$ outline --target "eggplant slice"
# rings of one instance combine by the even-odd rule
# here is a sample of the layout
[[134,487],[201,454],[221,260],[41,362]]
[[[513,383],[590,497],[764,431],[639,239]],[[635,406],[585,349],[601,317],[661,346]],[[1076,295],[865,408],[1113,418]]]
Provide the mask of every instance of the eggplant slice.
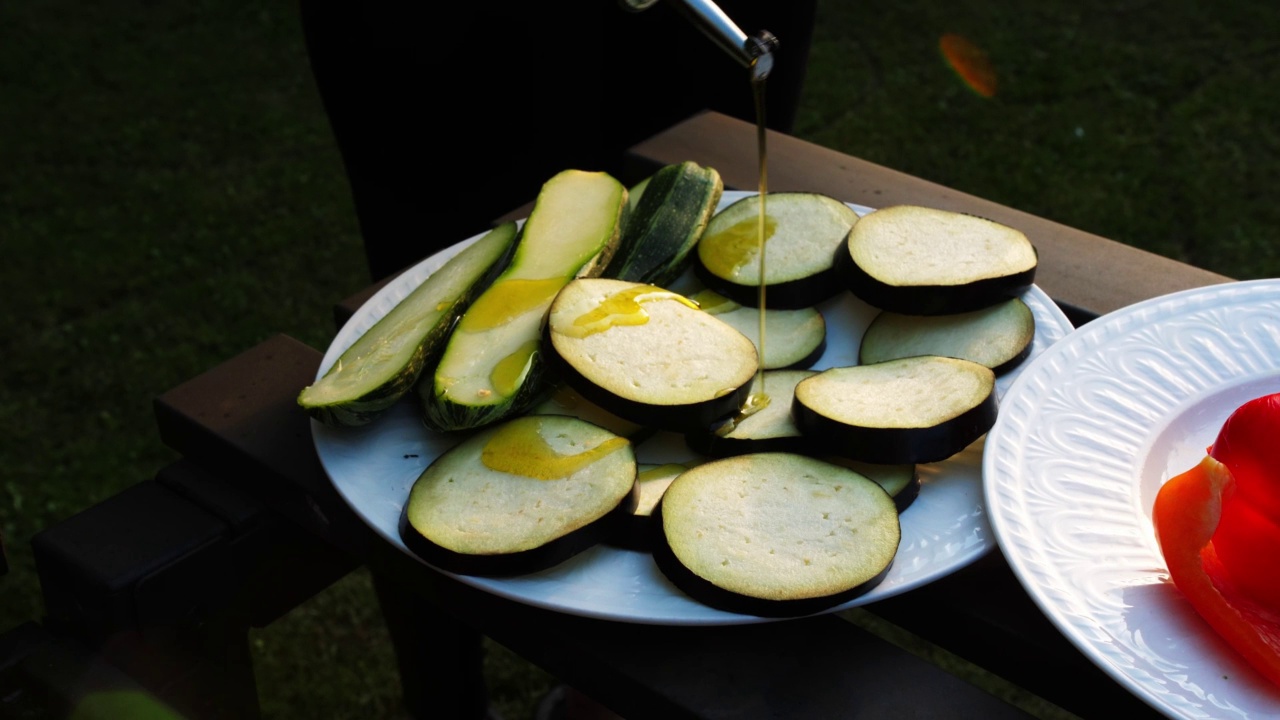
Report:
[[888,464],[936,462],[952,456],[986,433],[995,422],[998,408],[993,371],[972,361],[932,356],[921,356],[872,364],[828,369],[797,384],[792,412],[797,426],[826,452],[866,462]]
[[704,428],[738,411],[747,399],[759,364],[756,348],[747,337],[681,295],[646,284],[599,278],[573,280],[560,292],[551,306],[545,344],[547,358],[557,373],[582,396],[614,414],[640,424],[678,432]]
[[905,205],[882,208],[862,217],[849,233],[845,251],[837,254],[851,291],[859,298],[879,309],[905,314],[922,315],[954,314],[980,309],[1023,294],[1033,283],[1038,260],[1034,247],[1021,231],[983,218],[937,209]]
[[407,546],[425,561],[447,571],[478,575],[511,575],[547,569],[600,542],[631,514],[637,500],[637,466],[630,441],[581,419],[563,416],[524,416],[487,427],[440,455],[419,477],[411,490],[401,521],[401,535]]
[[655,535],[656,511],[666,490],[677,477],[688,469],[689,464],[668,463],[666,464],[648,464],[640,465],[637,479],[638,491],[638,499],[634,510],[626,520],[618,525],[614,534],[604,539],[605,543],[623,548],[646,552],[651,552]]
[[915,464],[882,464],[862,462],[834,456],[826,458],[831,462],[847,467],[873,480],[886,490],[893,499],[900,514],[910,506],[918,496],[923,484]]
[[888,572],[902,536],[894,500],[875,482],[845,467],[801,455],[786,453],[757,453],[712,461],[683,472],[667,489],[659,506],[659,536],[653,550],[657,566],[676,586],[700,602],[727,611],[769,617],[789,617],[819,612],[844,602],[874,587]]
[[763,391],[770,403],[762,409],[738,420],[731,426],[708,427],[696,432],[685,433],[686,445],[695,452],[714,457],[719,457],[760,452],[791,452],[809,454],[813,444],[811,439],[800,432],[792,419],[792,409],[795,387],[800,381],[817,374],[816,370],[769,370],[762,373]]
[[875,317],[864,332],[859,349],[859,364],[867,364],[920,355],[936,355],[970,360],[991,368],[998,376],[1019,365],[1030,353],[1035,330],[1035,320],[1030,308],[1018,297],[989,307],[965,313],[934,316],[917,316],[883,311]]
[[[825,351],[827,330],[824,315],[815,307],[791,309],[767,309],[765,313],[765,345],[761,362],[764,369],[803,368],[813,364]],[[710,289],[705,289],[690,297],[703,309],[737,329],[750,339],[759,351],[760,321],[761,312],[758,308],[740,304]]]
[[[857,213],[839,200],[817,193],[767,193],[765,197],[765,305],[767,309],[794,309],[815,306],[844,290],[843,275],[835,265],[837,251],[859,219]],[[706,286],[743,305],[758,307],[760,303],[760,197],[748,196],[730,205],[712,217],[697,246],[696,273]]]

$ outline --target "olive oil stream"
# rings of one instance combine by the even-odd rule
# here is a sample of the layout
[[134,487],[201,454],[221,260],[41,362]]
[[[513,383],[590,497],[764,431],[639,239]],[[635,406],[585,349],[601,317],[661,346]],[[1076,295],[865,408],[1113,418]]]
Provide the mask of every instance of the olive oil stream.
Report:
[[758,345],[758,367],[752,390],[738,412],[715,431],[723,437],[733,431],[742,420],[767,407],[771,401],[764,383],[764,362],[766,342],[766,263],[765,244],[767,237],[767,134],[765,110],[765,93],[767,73],[773,58],[767,58],[768,62],[762,64],[761,59],[757,58],[751,64],[751,84],[756,114],[758,159],[758,212],[756,232],[756,244],[758,264],[758,306],[759,310]]

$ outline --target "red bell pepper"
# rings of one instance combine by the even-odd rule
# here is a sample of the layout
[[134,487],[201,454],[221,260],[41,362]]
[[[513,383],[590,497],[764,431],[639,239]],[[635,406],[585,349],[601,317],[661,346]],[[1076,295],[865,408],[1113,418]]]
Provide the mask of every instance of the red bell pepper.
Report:
[[1262,674],[1280,686],[1280,393],[1254,399],[1238,408],[1224,424],[1207,457],[1197,466],[1169,480],[1158,493],[1152,515],[1157,537],[1172,581],[1202,617]]

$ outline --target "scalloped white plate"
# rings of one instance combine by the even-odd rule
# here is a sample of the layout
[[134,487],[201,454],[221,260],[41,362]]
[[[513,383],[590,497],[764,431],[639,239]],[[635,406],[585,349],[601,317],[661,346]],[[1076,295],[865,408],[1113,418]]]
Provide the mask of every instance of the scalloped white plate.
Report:
[[1160,297],[1125,308],[1087,324],[1036,358],[1010,387],[985,447],[984,485],[993,531],[1015,574],[1048,617],[1081,650],[1114,679],[1161,712],[1176,718],[1275,718],[1280,716],[1280,690],[1256,673],[1206,625],[1171,583],[1150,520],[1155,496],[1163,482],[1198,463],[1228,415],[1249,398],[1280,391],[1280,280],[1260,280],[1212,286]]
[[[692,600],[669,583],[648,554],[600,545],[546,571],[510,578],[456,576],[458,580],[506,598],[565,613],[628,622],[674,625],[716,625],[758,623],[766,619],[716,610]],[[831,611],[880,600],[936,580],[977,560],[995,547],[984,511],[981,482],[982,440],[947,461],[919,467],[925,487],[902,518],[902,540],[894,564],[886,578],[873,590]],[[453,443],[425,430],[409,400],[404,400],[368,427],[336,430],[312,421],[313,439],[322,464],[336,489],[355,512],[391,545],[414,557],[398,535],[398,520],[412,484],[430,462]],[[472,238],[437,254],[402,274],[367,301],[338,333],[320,365],[319,378],[349,345]],[[877,311],[847,293],[820,306],[829,330],[827,348],[814,368],[855,364],[860,335]],[[1041,289],[1034,287],[1023,297],[1033,312],[1037,327],[1031,353],[1032,359],[1072,330],[1069,320]],[[662,434],[636,448],[640,462],[682,461],[695,457],[677,436]],[[998,378],[997,392],[1004,393],[1021,368]],[[720,207],[755,193],[725,191]],[[850,205],[862,215],[871,209]]]

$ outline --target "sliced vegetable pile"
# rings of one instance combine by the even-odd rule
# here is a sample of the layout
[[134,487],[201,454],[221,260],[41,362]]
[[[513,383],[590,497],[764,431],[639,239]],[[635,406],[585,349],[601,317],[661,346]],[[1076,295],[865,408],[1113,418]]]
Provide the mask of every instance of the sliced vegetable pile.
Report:
[[1173,583],[1211,627],[1268,679],[1280,686],[1280,443],[1280,393],[1259,397],[1242,405],[1227,419],[1205,458],[1198,465],[1166,482],[1158,493],[1152,514],[1156,534]]
[[[916,464],[943,461],[983,435],[996,419],[995,375],[1016,366],[1029,352],[1035,322],[1020,298],[1035,274],[1035,248],[1015,229],[955,213],[899,205],[860,217],[839,200],[813,193],[771,193],[762,221],[757,197],[715,211],[724,187],[716,170],[684,162],[665,168],[629,190],[606,174],[567,169],[544,184],[526,224],[497,227],[445,264],[352,345],[325,376],[303,391],[298,402],[318,421],[339,427],[368,423],[407,394],[416,399],[426,432],[456,435],[459,443],[435,459],[414,484],[400,522],[405,545],[430,563],[459,574],[506,575],[544,570],[599,542],[652,552],[659,568],[691,597],[720,609],[772,617],[821,612],[875,586],[890,569],[901,536],[899,516],[922,489]],[[848,290],[882,312],[865,334],[859,365],[814,371],[830,330],[818,305]],[[637,465],[634,447],[658,431],[677,433],[707,461],[655,467]],[[763,226],[765,261],[761,274],[759,234]]]

